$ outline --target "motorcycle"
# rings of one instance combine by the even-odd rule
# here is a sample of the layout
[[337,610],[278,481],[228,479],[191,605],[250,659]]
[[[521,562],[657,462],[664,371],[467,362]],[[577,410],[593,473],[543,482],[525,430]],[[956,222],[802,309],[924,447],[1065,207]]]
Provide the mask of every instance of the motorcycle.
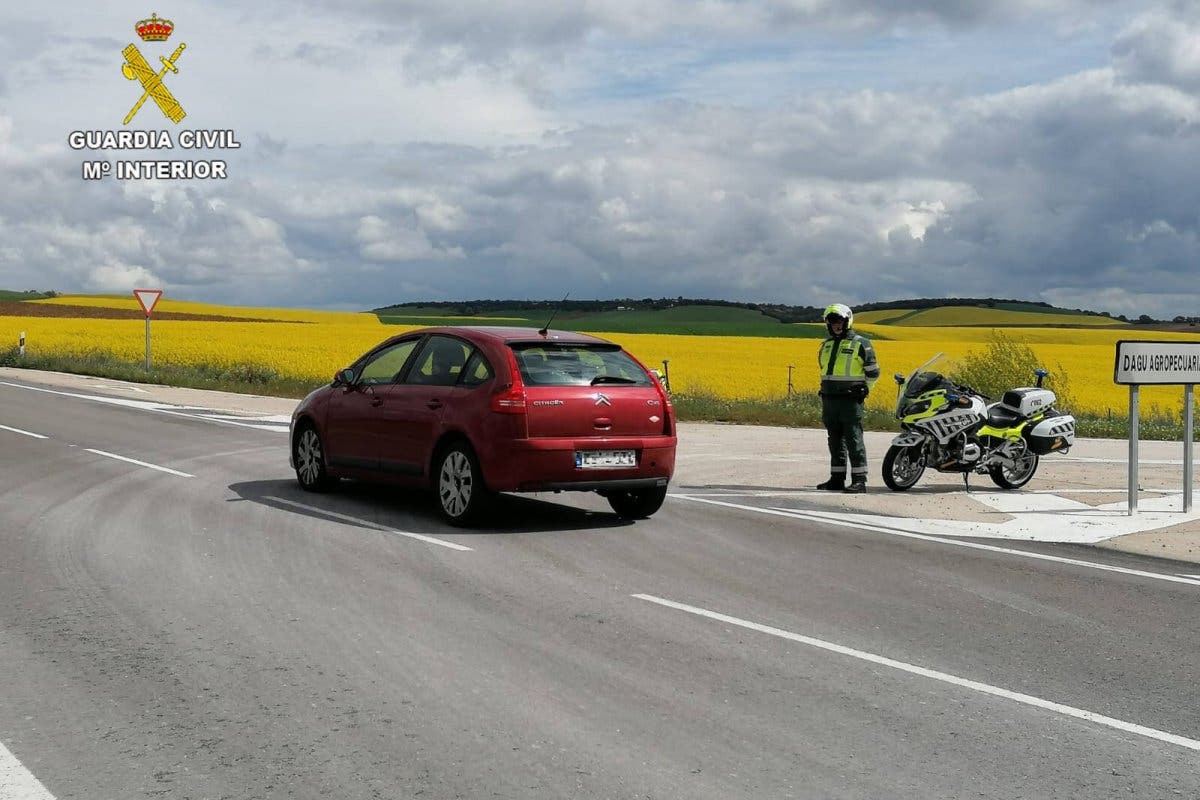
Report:
[[998,487],[1009,490],[1025,486],[1035,475],[1041,455],[1068,452],[1075,440],[1075,418],[1054,408],[1057,396],[1041,384],[1049,372],[1036,368],[1036,386],[1007,389],[999,403],[970,387],[957,384],[932,367],[944,355],[940,353],[905,377],[896,373],[898,396],[896,410],[903,431],[892,441],[883,461],[883,481],[893,491],[904,491],[915,485],[928,466],[943,473],[961,473],[966,486],[970,473],[987,474]]

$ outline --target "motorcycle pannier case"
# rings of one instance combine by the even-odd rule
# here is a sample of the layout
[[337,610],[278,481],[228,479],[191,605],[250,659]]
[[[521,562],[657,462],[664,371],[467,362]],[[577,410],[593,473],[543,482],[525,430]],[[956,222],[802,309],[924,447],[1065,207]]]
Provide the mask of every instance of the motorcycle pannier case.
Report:
[[1075,418],[1070,415],[1061,415],[1042,420],[1030,429],[1026,429],[1024,436],[1031,451],[1038,455],[1043,455],[1053,452],[1065,452],[1073,445],[1075,432]]
[[1054,404],[1056,397],[1051,390],[1039,388],[1015,388],[1005,392],[1000,403],[1010,410],[1027,417],[1049,408]]

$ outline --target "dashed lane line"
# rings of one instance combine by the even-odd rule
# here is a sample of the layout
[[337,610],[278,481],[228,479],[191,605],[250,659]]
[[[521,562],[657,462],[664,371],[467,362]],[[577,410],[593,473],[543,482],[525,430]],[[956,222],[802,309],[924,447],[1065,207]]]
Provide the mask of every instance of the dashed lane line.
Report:
[[367,520],[274,496],[264,496],[263,500],[299,509],[317,515],[344,521],[359,526],[364,526],[372,529],[437,545],[459,551],[471,551],[472,548],[445,540],[417,533],[399,530],[378,524]]
[[820,649],[923,677],[1063,715],[1092,722],[1118,730],[1200,752],[1200,741],[1168,732],[1110,717],[1097,713],[912,664],[827,641],[647,594],[634,594],[632,597],[662,606],[796,642]]
[[0,429],[33,438],[40,439],[48,439],[48,436],[20,429],[2,425],[0,425]]
[[89,448],[84,448],[86,452],[147,468],[182,477],[189,478],[195,477],[194,475],[158,465],[123,456],[105,451]]

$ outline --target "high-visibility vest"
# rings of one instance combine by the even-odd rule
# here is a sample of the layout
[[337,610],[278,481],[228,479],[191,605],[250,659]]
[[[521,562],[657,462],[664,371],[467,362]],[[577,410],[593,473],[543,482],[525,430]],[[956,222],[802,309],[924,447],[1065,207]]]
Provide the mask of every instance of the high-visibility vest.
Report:
[[821,393],[826,394],[852,394],[855,386],[865,386],[870,389],[879,377],[880,371],[874,350],[869,339],[850,330],[843,338],[825,338],[820,348],[818,358],[821,373]]

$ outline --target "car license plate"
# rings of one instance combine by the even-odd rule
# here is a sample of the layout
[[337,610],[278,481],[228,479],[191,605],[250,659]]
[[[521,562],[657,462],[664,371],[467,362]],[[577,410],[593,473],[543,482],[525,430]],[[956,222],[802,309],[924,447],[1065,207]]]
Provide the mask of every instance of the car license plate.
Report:
[[636,455],[634,450],[596,450],[594,451],[575,451],[575,458],[576,467],[585,469],[598,468],[613,468],[632,467],[636,466]]

